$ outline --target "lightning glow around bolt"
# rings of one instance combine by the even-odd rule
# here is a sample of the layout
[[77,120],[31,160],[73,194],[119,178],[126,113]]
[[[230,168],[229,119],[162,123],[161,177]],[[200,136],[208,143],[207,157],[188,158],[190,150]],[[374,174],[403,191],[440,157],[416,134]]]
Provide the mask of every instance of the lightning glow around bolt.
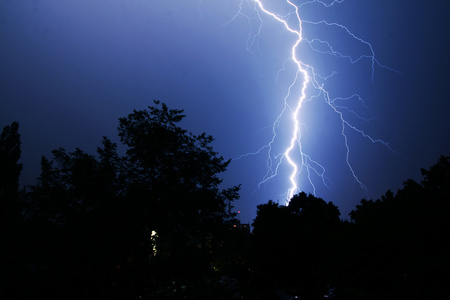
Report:
[[[237,159],[267,151],[267,172],[259,183],[258,187],[276,177],[281,166],[285,163],[290,167],[289,180],[289,188],[286,194],[287,203],[297,193],[301,190],[298,183],[299,174],[304,171],[315,195],[316,187],[311,177],[311,173],[318,175],[325,186],[329,188],[325,174],[325,167],[313,159],[303,150],[302,143],[300,112],[305,101],[321,97],[331,109],[340,119],[342,139],[346,150],[345,159],[348,168],[354,179],[363,190],[367,191],[367,187],[358,177],[350,161],[350,147],[348,141],[347,130],[352,130],[373,143],[380,143],[392,151],[389,144],[380,139],[373,138],[344,118],[342,110],[346,110],[357,117],[364,119],[354,111],[338,104],[340,100],[357,99],[366,107],[363,99],[357,93],[347,97],[340,97],[332,98],[322,82],[335,75],[335,71],[329,76],[322,76],[316,72],[313,65],[305,63],[298,55],[299,44],[307,43],[313,51],[326,55],[330,55],[347,61],[351,64],[355,64],[365,59],[371,60],[371,79],[374,80],[375,66],[385,68],[395,72],[399,72],[381,64],[376,58],[372,45],[354,34],[344,25],[323,20],[319,21],[303,20],[300,16],[300,10],[307,5],[322,5],[327,8],[344,2],[344,0],[334,0],[330,3],[326,3],[320,0],[313,0],[305,1],[296,5],[293,0],[283,0],[285,4],[290,7],[290,12],[285,15],[278,14],[266,8],[264,0],[241,0],[238,11],[229,22],[234,21],[240,14],[250,21],[250,17],[243,12],[243,7],[245,3],[253,5],[253,9],[259,21],[259,25],[255,31],[251,30],[247,40],[247,51],[253,45],[260,35],[263,23],[263,15],[273,19],[292,35],[294,39],[290,50],[291,56],[288,60],[295,64],[296,74],[283,100],[285,105],[272,126],[272,139],[257,151],[241,155]],[[361,55],[356,58],[342,53],[333,48],[332,43],[318,38],[310,39],[303,38],[303,24],[307,24],[337,28],[344,32],[347,36],[368,49],[367,53]],[[277,130],[281,121],[287,113],[291,120],[289,143],[283,151],[274,155],[272,147],[277,137]],[[297,85],[301,86],[299,94],[292,96],[292,90]],[[308,95],[307,90],[311,87],[316,91],[313,95]],[[289,104],[288,98],[295,97],[294,104]]]

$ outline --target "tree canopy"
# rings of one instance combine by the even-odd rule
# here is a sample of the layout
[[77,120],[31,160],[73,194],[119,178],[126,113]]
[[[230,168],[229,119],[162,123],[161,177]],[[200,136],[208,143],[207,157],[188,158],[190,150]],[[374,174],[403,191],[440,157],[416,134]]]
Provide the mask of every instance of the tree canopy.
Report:
[[[41,157],[41,172],[36,185],[30,186],[22,196],[23,214],[35,230],[27,237],[34,246],[33,253],[23,254],[40,262],[40,267],[60,271],[64,268],[69,277],[59,282],[60,292],[71,291],[75,298],[83,297],[96,277],[117,279],[101,281],[91,293],[99,298],[128,298],[132,295],[149,295],[148,286],[186,286],[202,279],[211,267],[213,249],[220,240],[219,234],[234,217],[232,202],[238,198],[239,187],[220,189],[220,173],[225,171],[229,163],[216,153],[211,146],[213,138],[205,134],[195,135],[179,127],[179,122],[183,119],[182,110],[171,109],[155,100],[155,105],[146,110],[135,111],[126,117],[120,118],[118,128],[120,139],[126,149],[125,155],[118,155],[116,144],[104,137],[95,157],[79,149],[69,152],[62,148],[52,151],[52,158]],[[9,163],[8,178],[2,181],[11,191],[17,184],[17,178],[20,165],[15,164],[20,154],[20,140],[17,133],[17,123],[7,128],[2,132],[2,156]],[[33,286],[35,294],[46,293],[45,289],[55,279],[46,278],[48,282],[41,278]],[[152,293],[163,292],[162,288],[154,288]]]
[[383,296],[387,299],[437,299],[446,293],[446,283],[449,278],[447,271],[450,266],[448,255],[450,247],[445,238],[450,236],[450,220],[448,216],[450,209],[450,157],[441,156],[436,164],[427,169],[422,169],[423,180],[419,183],[411,179],[404,182],[403,188],[394,193],[390,190],[378,200],[361,200],[361,204],[349,214],[354,224],[353,230],[348,233],[349,244],[353,245],[348,251],[348,263],[352,266],[358,265],[346,275],[348,281],[355,285],[351,289],[363,291],[376,299]]
[[4,127],[0,136],[0,208],[2,221],[3,220],[8,217],[6,211],[11,209],[12,202],[16,200],[19,186],[19,176],[22,169],[22,164],[18,163],[21,153],[20,145],[21,146],[20,134],[18,133],[19,125],[16,121],[9,126]]
[[273,201],[257,206],[257,215],[253,223],[254,243],[254,266],[265,289],[270,288],[274,289],[278,285],[286,287],[291,294],[311,299],[319,298],[329,293],[329,284],[326,271],[334,246],[331,237],[336,231],[340,221],[338,208],[330,202],[326,202],[322,199],[310,194],[302,192],[293,197],[287,206],[281,206]]
[[350,214],[350,221],[341,220],[337,206],[316,196],[302,192],[294,196],[286,206],[272,201],[258,205],[252,232],[237,220],[231,206],[239,196],[239,186],[223,188],[220,174],[226,171],[229,162],[215,152],[212,146],[213,138],[205,134],[194,135],[178,125],[184,119],[183,110],[169,109],[164,103],[157,102],[147,110],[139,110],[119,119],[118,133],[124,150],[120,153],[116,144],[104,136],[95,156],[77,148],[73,152],[61,148],[53,150],[50,158],[42,157],[40,174],[35,185],[19,190],[21,142],[17,122],[5,127],[0,135],[0,198],[2,206],[3,271],[6,275],[0,290],[2,299],[248,299],[282,299],[289,296],[307,299],[444,299],[447,293],[450,246],[446,239],[450,234],[450,157],[442,156],[436,164],[422,171],[423,181],[407,180],[398,192],[388,191],[376,201],[363,199]]

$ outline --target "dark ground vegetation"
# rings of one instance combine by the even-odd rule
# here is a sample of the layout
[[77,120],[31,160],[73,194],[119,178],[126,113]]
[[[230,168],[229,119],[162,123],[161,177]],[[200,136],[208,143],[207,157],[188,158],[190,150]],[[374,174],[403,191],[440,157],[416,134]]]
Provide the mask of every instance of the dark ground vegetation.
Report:
[[295,296],[301,299],[448,299],[450,255],[450,157],[442,157],[430,169],[422,170],[423,182],[407,180],[402,189],[394,193],[389,191],[378,200],[364,200],[350,213],[350,221],[341,221],[339,209],[332,203],[305,193],[295,195],[287,207],[270,201],[258,206],[252,232],[232,214],[232,202],[239,198],[239,187],[220,189],[220,173],[225,172],[229,162],[220,157],[211,147],[212,137],[205,134],[193,135],[178,126],[184,116],[181,110],[171,109],[157,102],[148,110],[137,111],[119,120],[119,136],[126,149],[125,155],[119,155],[115,144],[105,137],[95,156],[78,149],[72,152],[61,149],[53,150],[51,158],[42,157],[40,174],[35,185],[19,189],[20,162],[20,139],[18,122],[3,128],[0,141],[0,189],[2,232],[2,266],[1,299],[289,299]]

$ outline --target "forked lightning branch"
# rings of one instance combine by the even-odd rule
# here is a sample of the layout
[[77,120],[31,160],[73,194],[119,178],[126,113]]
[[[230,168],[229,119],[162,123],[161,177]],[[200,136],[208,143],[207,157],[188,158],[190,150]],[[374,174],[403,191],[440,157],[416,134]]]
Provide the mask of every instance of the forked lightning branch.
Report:
[[[247,156],[267,153],[266,163],[267,171],[258,184],[258,188],[280,175],[281,166],[287,166],[290,170],[286,178],[289,183],[289,187],[285,195],[287,203],[294,195],[302,190],[299,184],[299,177],[304,171],[315,195],[316,187],[311,174],[318,176],[323,184],[328,187],[326,180],[326,168],[309,154],[304,151],[302,136],[300,114],[303,104],[310,99],[322,99],[339,118],[341,139],[346,151],[344,157],[347,167],[354,179],[363,190],[367,191],[366,185],[360,180],[351,163],[351,152],[347,130],[350,130],[373,143],[380,143],[391,150],[388,144],[382,140],[373,138],[344,117],[341,107],[336,104],[338,99],[351,98],[362,99],[358,94],[350,93],[351,96],[335,98],[331,97],[323,82],[326,76],[315,71],[314,65],[305,62],[299,55],[299,46],[303,43],[308,43],[312,50],[324,55],[330,55],[346,61],[351,64],[356,64],[364,60],[369,60],[371,64],[372,82],[376,67],[385,68],[395,72],[399,72],[383,65],[377,60],[372,44],[357,36],[345,25],[324,20],[314,21],[302,19],[301,15],[302,9],[312,5],[321,6],[329,9],[336,5],[342,4],[345,0],[336,0],[327,2],[318,0],[302,1],[285,0],[281,1],[290,11],[286,14],[281,14],[268,8],[271,0],[240,0],[239,9],[229,22],[233,22],[236,18],[241,17],[259,21],[256,30],[252,29],[247,41],[247,50],[258,39],[262,31],[265,20],[272,19],[278,23],[281,30],[285,30],[292,36],[289,51],[291,56],[286,58],[294,67],[296,71],[291,81],[287,85],[285,97],[273,101],[283,101],[283,108],[272,125],[272,139],[254,152],[243,154],[235,159],[241,159]],[[332,42],[318,38],[310,39],[304,38],[304,24],[315,26],[323,26],[338,30],[365,49],[363,53],[356,57],[336,50]],[[287,120],[290,125],[289,139],[281,153],[273,153],[274,145],[278,140],[278,132],[281,122]],[[244,9],[250,9],[254,17],[250,16]],[[307,94],[312,87],[314,94]]]

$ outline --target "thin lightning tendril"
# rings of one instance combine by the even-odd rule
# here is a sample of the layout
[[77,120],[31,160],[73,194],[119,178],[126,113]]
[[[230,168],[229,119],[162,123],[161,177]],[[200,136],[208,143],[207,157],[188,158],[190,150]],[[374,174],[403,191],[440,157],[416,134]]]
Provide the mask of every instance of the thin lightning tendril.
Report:
[[[348,168],[354,179],[363,190],[367,192],[367,187],[358,177],[350,162],[350,149],[346,130],[352,130],[373,143],[380,143],[392,151],[388,143],[380,139],[375,139],[345,119],[341,110],[345,110],[363,120],[368,120],[360,116],[353,110],[339,104],[351,99],[356,99],[362,103],[363,107],[368,108],[361,97],[357,93],[347,97],[340,97],[332,98],[329,93],[319,81],[324,81],[336,74],[336,71],[326,77],[315,72],[314,67],[302,61],[297,55],[299,46],[302,42],[306,42],[312,50],[318,53],[329,55],[342,59],[348,60],[351,64],[355,64],[364,59],[369,59],[371,63],[371,78],[373,83],[375,66],[401,73],[382,64],[376,59],[372,45],[354,34],[345,26],[338,23],[328,22],[324,20],[318,21],[303,20],[300,16],[300,10],[304,5],[319,4],[328,8],[345,0],[334,0],[328,4],[320,0],[314,0],[306,1],[298,5],[294,4],[292,0],[285,0],[285,4],[290,5],[291,11],[286,15],[279,15],[267,9],[261,0],[241,0],[238,11],[226,25],[234,21],[239,15],[247,18],[251,28],[251,17],[243,12],[244,1],[255,4],[253,8],[259,22],[256,32],[251,29],[247,40],[247,50],[255,55],[251,50],[251,46],[256,43],[260,35],[263,24],[262,14],[269,16],[282,25],[284,29],[296,37],[291,49],[291,57],[283,63],[283,71],[287,61],[292,61],[296,68],[296,75],[289,87],[286,95],[283,100],[285,105],[272,126],[272,138],[269,143],[254,152],[244,154],[234,159],[239,159],[267,151],[267,172],[258,185],[258,189],[264,184],[276,177],[282,164],[286,162],[290,169],[289,182],[290,186],[286,195],[287,204],[293,196],[301,190],[298,184],[299,176],[304,169],[309,182],[315,195],[316,188],[311,177],[312,172],[317,175],[325,186],[331,189],[327,182],[328,180],[325,175],[325,168],[303,151],[301,136],[300,112],[305,101],[320,97],[324,99],[326,103],[336,114],[340,118],[341,128],[341,133],[346,151],[345,160]],[[369,49],[369,54],[363,54],[356,58],[342,53],[334,49],[331,43],[317,38],[307,39],[303,37],[303,24],[307,24],[337,28],[344,31],[351,38]],[[283,152],[274,155],[272,147],[277,137],[277,130],[283,117],[289,111],[292,124],[289,143]],[[288,101],[294,88],[301,79],[301,90],[293,106]],[[318,94],[308,96],[306,91],[311,86],[316,90]],[[291,16],[295,16],[296,28],[292,27],[288,21]]]

